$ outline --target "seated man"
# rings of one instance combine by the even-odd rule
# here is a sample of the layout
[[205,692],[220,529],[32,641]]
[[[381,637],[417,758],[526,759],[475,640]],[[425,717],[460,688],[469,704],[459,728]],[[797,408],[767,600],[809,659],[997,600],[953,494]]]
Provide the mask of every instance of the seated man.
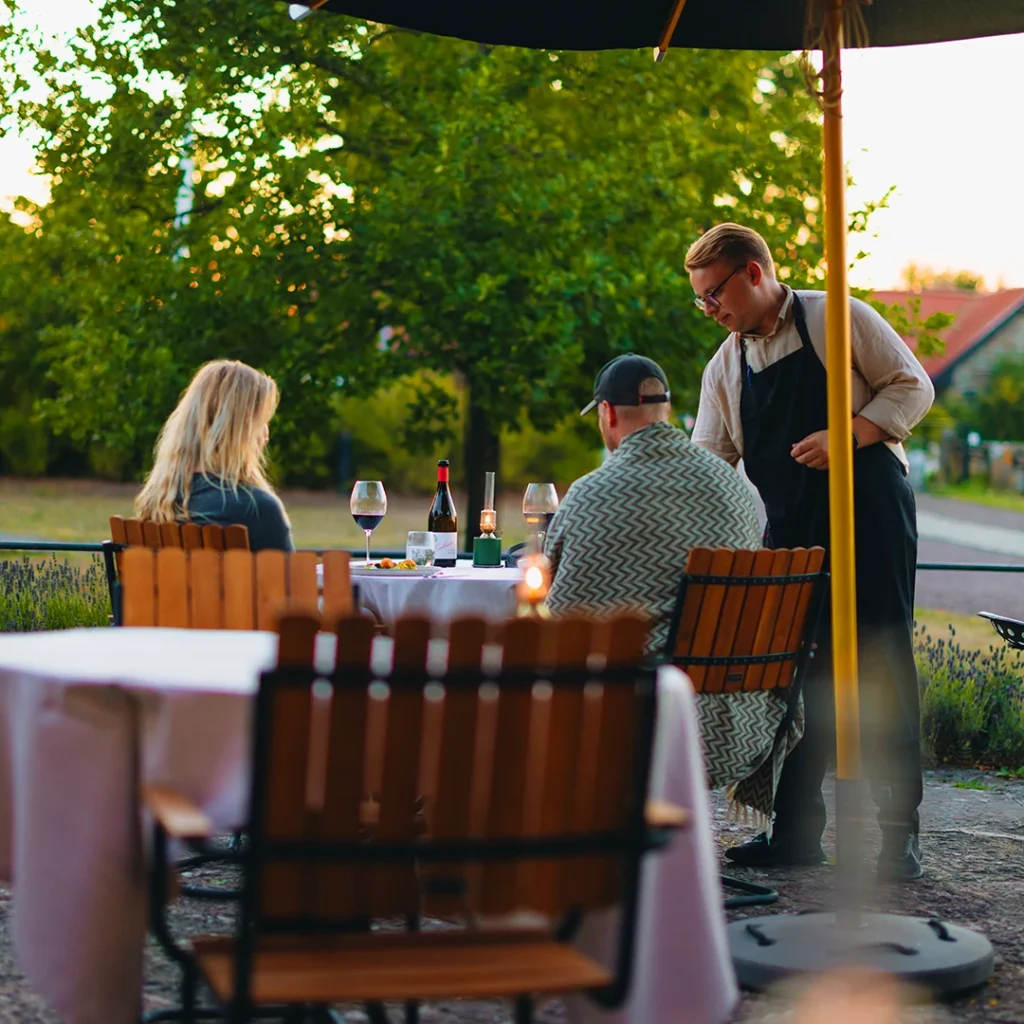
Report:
[[[632,353],[612,360],[596,376],[593,399],[580,415],[597,408],[600,433],[611,455],[600,467],[571,484],[547,532],[545,551],[552,564],[553,576],[547,603],[552,614],[599,614],[632,609],[651,617],[648,651],[661,651],[666,643],[672,611],[691,547],[761,548],[761,535],[753,491],[729,465],[692,443],[684,432],[671,423],[670,392],[665,374],[654,361]],[[732,786],[734,802],[752,810],[755,823],[771,812],[774,789],[785,754],[800,735],[799,723],[784,736],[775,736],[786,712],[785,701],[773,692],[700,695],[699,710],[710,787]]]
[[571,484],[547,533],[545,552],[552,562],[553,578],[547,603],[552,613],[639,610],[653,620],[648,650],[659,650],[665,643],[676,594],[691,547],[760,548],[761,536],[753,492],[736,472],[692,443],[683,431],[672,424],[668,382],[660,366],[643,356],[628,354],[610,361],[596,376],[593,400],[581,413],[597,408],[601,436],[611,456],[597,469]]

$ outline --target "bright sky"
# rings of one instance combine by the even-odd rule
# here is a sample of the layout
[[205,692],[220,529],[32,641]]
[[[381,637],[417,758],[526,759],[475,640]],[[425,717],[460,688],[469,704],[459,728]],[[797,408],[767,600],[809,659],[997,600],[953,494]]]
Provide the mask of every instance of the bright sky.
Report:
[[891,184],[898,187],[887,209],[871,219],[875,237],[864,247],[872,252],[851,275],[855,284],[880,288],[899,286],[900,271],[909,261],[939,269],[968,270],[982,275],[988,286],[1024,286],[1024,133],[1019,104],[1020,78],[1024,64],[1024,34],[917,47],[872,49],[845,53],[845,155],[856,185],[848,198],[852,209],[866,198],[880,197]]
[[[901,269],[911,262],[941,270],[967,270],[981,275],[989,286],[1024,286],[1024,138],[1018,100],[1024,57],[1024,35],[925,46],[848,51],[844,56],[845,83],[846,159],[855,184],[849,195],[850,209],[882,196],[891,185],[898,186],[888,208],[872,218],[872,237],[854,244],[871,252],[853,271],[853,284],[881,288],[899,287]],[[8,135],[0,140],[0,197],[21,192],[42,201],[46,188],[27,173],[33,157],[25,140]],[[65,31],[90,19],[90,0],[26,0],[20,7],[48,31]]]

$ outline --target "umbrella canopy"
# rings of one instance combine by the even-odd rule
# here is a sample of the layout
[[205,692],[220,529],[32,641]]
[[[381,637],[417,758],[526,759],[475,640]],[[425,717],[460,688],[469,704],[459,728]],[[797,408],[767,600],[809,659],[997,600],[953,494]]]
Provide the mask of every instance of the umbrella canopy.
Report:
[[[627,4],[602,0],[521,0],[490,4],[472,0],[330,0],[319,6],[313,1],[310,6],[402,27],[485,43],[549,49],[585,50],[654,47],[674,13],[675,0],[631,0]],[[1024,32],[1024,0],[880,0],[860,4],[869,45],[884,46],[915,44]],[[805,46],[806,0],[686,0],[670,44],[676,47],[797,51]]]

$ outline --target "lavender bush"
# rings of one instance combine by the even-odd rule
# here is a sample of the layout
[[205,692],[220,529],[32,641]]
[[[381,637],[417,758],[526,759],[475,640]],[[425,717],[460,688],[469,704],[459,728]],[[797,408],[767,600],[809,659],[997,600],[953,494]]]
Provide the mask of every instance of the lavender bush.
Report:
[[101,561],[96,555],[84,569],[54,556],[41,561],[32,559],[28,556],[0,561],[0,632],[17,632],[62,629],[86,626],[105,626],[109,624],[110,601],[106,578]]
[[970,763],[988,766],[1015,768],[1024,764],[1024,661],[1017,652],[1005,646],[991,646],[987,652],[963,649],[956,640],[956,630],[950,625],[948,637],[934,638],[923,626],[915,632],[915,647],[921,687],[922,737],[926,753],[938,762]]

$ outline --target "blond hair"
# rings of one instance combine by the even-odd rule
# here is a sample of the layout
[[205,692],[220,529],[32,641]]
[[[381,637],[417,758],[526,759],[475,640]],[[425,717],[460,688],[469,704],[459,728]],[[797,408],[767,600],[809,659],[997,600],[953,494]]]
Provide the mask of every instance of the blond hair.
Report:
[[134,504],[137,517],[158,522],[171,522],[187,517],[192,480],[196,474],[216,478],[218,485],[235,493],[243,485],[274,492],[265,475],[264,455],[266,430],[280,400],[275,380],[237,360],[218,360],[205,364],[195,375],[161,430],[155,448],[154,465]]
[[772,278],[775,272],[770,249],[761,235],[752,229],[735,223],[721,223],[708,230],[690,246],[685,257],[685,268],[688,272],[706,267],[722,259],[741,267],[750,261],[757,262]]

